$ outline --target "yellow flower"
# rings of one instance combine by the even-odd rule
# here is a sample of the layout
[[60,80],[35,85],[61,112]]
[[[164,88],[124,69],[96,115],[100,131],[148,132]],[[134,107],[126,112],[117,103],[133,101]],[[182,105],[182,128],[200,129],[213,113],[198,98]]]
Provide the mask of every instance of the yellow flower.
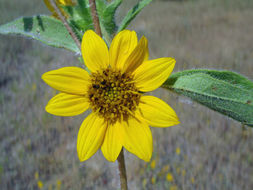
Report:
[[[62,6],[73,6],[74,4],[75,3],[71,0],[55,0],[55,2],[57,6],[61,12],[65,17],[69,17],[67,15],[61,7]],[[49,0],[44,0],[44,2],[48,9],[52,12],[52,16],[58,19],[59,19],[58,15],[57,14],[54,10],[54,9],[50,3]]]
[[151,178],[151,183],[154,184],[156,183],[156,178],[154,177]]
[[37,181],[39,178],[39,173],[36,171],[34,176]]
[[39,180],[37,183],[39,189],[42,189],[44,185],[43,185],[42,181]]
[[150,165],[153,170],[156,166],[156,160],[152,160],[151,164]]
[[186,170],[184,168],[182,171],[182,176],[184,177],[186,174]]
[[176,154],[179,155],[180,155],[181,152],[180,147],[177,147],[176,150]]
[[80,161],[85,161],[95,154],[100,147],[107,161],[115,161],[123,147],[127,150],[145,161],[150,161],[153,149],[152,136],[149,126],[158,127],[167,127],[179,124],[178,118],[174,110],[163,101],[158,98],[151,96],[144,96],[143,92],[151,91],[161,86],[168,77],[174,68],[175,62],[174,58],[161,58],[152,60],[148,60],[148,42],[146,38],[142,37],[139,42],[134,31],[125,30],[117,34],[113,40],[109,52],[105,42],[95,32],[88,30],[84,35],[82,41],[82,54],[86,65],[91,72],[91,75],[84,69],[77,67],[66,67],[45,73],[42,78],[46,83],[61,92],[51,99],[46,107],[46,111],[52,114],[60,116],[72,116],[80,114],[90,108],[92,112],[82,123],[78,133],[77,142],[77,150]]
[[191,179],[192,184],[196,183],[195,182],[195,180],[193,176]]
[[68,6],[73,6],[74,4],[75,3],[71,0],[56,0],[57,3],[61,5]]
[[172,174],[170,173],[168,173],[166,177],[167,181],[172,182],[174,179]]
[[56,185],[57,188],[55,189],[60,190],[61,188],[61,183],[62,185],[61,180],[57,180]]
[[176,185],[172,185],[170,188],[170,190],[177,190],[178,189]]

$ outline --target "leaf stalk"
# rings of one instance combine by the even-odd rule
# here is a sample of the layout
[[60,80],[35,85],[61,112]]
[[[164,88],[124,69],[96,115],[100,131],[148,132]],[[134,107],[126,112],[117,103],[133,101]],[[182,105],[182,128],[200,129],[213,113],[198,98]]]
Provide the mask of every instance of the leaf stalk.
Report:
[[92,16],[94,27],[96,33],[101,37],[102,37],[102,34],[100,25],[99,18],[97,13],[96,4],[95,0],[89,0],[89,4]]

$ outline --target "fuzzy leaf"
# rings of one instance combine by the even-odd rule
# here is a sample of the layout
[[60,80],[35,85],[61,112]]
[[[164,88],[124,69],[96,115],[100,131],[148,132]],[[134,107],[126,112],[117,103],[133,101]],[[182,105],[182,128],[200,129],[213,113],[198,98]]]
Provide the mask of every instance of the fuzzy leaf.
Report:
[[125,29],[136,16],[145,6],[149,4],[152,0],[142,0],[136,4],[127,14],[121,23],[119,27],[118,32],[119,32]]
[[86,1],[82,0],[78,0],[76,5],[74,6],[62,6],[62,7],[68,14],[70,16],[68,20],[77,30],[85,31],[89,29],[94,29],[93,24],[93,23],[90,11],[89,6]]
[[120,5],[122,2],[122,0],[114,0],[112,3],[108,4],[103,13],[103,20],[102,18],[103,24],[106,30],[110,35],[114,34],[117,30],[117,26],[115,22],[115,14],[117,9]]
[[108,3],[104,0],[97,0],[96,2],[98,13],[99,18],[100,20],[100,24],[103,36],[107,43],[110,44],[112,37],[117,30],[117,26],[115,20],[115,14],[117,9],[120,5],[122,2],[122,0],[115,0],[110,3]]
[[98,12],[103,12],[103,10],[105,10],[107,4],[106,0],[96,0],[96,5]]
[[80,52],[74,41],[71,37],[66,29],[62,23],[58,20],[54,18],[47,16],[42,16],[38,15],[38,16],[20,18],[6,24],[0,26],[0,34],[17,34],[26,36],[40,41],[50,46],[67,49],[76,53],[80,53]]
[[238,74],[228,71],[202,70],[189,70],[176,73],[171,75],[169,79],[164,83],[163,87],[171,90],[176,92],[176,93],[184,95],[212,109],[243,123],[244,124],[249,126],[253,126],[253,82],[243,77]]

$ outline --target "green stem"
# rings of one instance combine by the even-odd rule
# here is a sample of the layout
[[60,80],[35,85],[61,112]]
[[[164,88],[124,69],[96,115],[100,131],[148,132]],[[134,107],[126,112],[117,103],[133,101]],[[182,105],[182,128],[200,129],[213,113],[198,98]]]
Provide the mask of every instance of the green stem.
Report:
[[127,180],[126,171],[125,162],[123,148],[122,149],[117,159],[118,163],[118,166],[120,177],[121,190],[126,190],[128,189],[127,184]]

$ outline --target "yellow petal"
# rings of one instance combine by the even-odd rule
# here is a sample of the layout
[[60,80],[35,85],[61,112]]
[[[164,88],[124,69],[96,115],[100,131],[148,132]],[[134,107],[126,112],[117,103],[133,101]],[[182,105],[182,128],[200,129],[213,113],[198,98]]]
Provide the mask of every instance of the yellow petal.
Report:
[[125,62],[128,57],[132,52],[137,45],[138,43],[138,39],[135,31],[124,30],[120,32],[114,37],[114,38],[111,44],[109,52],[110,59],[110,63],[112,67],[112,68],[116,68],[120,70],[122,70]]
[[157,59],[151,60],[145,62],[135,70],[134,75],[134,79],[136,83],[136,86],[139,90],[144,92],[151,91],[161,86],[167,79],[171,73],[174,67],[176,62],[175,59],[171,58],[161,58]]
[[80,128],[78,133],[77,144],[77,151],[80,161],[84,161],[88,159],[95,154],[100,147],[101,147],[107,127],[104,121],[104,120],[94,113],[91,113],[83,122]]
[[174,110],[166,103],[160,99],[153,96],[142,96],[140,100],[139,108],[142,116],[151,126],[156,127],[167,127],[179,124],[180,123],[176,114]]
[[61,5],[68,6],[72,6],[76,4],[71,0],[57,0],[56,3]]
[[92,72],[96,72],[98,70],[104,69],[108,67],[109,65],[109,54],[108,49],[106,44],[101,37],[91,30],[89,30],[84,33],[81,46],[83,59],[86,65]]
[[120,127],[122,128],[120,129],[124,131],[123,136],[123,146],[130,152],[134,154],[140,158],[141,159],[147,162],[150,161],[152,154],[153,148],[152,139],[152,135],[150,129],[148,125],[145,121],[141,121],[141,120],[138,121],[134,118],[129,118],[128,122],[123,122],[124,126]]
[[[63,15],[64,16],[67,18],[68,16],[66,12],[62,9],[60,5],[68,6],[72,6],[75,4],[70,0],[57,0],[56,3],[56,4]],[[49,1],[50,0],[44,0],[44,2],[47,7],[50,11],[51,13],[52,11],[52,16],[58,19],[59,19],[58,15],[55,11],[53,7]]]
[[89,104],[88,100],[84,96],[67,94],[65,93],[59,93],[59,94],[53,97],[48,103],[46,107],[46,111],[54,115],[61,116],[74,116],[82,113],[88,109],[89,108]]
[[50,3],[49,0],[44,0],[44,2],[48,9],[53,13],[54,13],[54,9]]
[[60,91],[63,92],[71,94],[84,95],[87,91],[88,86],[90,83],[90,77],[87,71],[78,67],[64,67],[60,69],[47,72],[42,75],[42,79],[50,86],[55,89]]
[[138,44],[126,60],[124,64],[124,68],[123,71],[128,72],[132,72],[140,66],[144,61],[148,59],[148,40],[143,36],[140,40]]
[[119,130],[120,130],[120,125],[122,125],[118,122],[113,125],[108,126],[108,128],[107,128],[103,144],[102,143],[101,149],[105,158],[109,161],[114,162],[117,158],[122,148],[122,143],[121,134]]

